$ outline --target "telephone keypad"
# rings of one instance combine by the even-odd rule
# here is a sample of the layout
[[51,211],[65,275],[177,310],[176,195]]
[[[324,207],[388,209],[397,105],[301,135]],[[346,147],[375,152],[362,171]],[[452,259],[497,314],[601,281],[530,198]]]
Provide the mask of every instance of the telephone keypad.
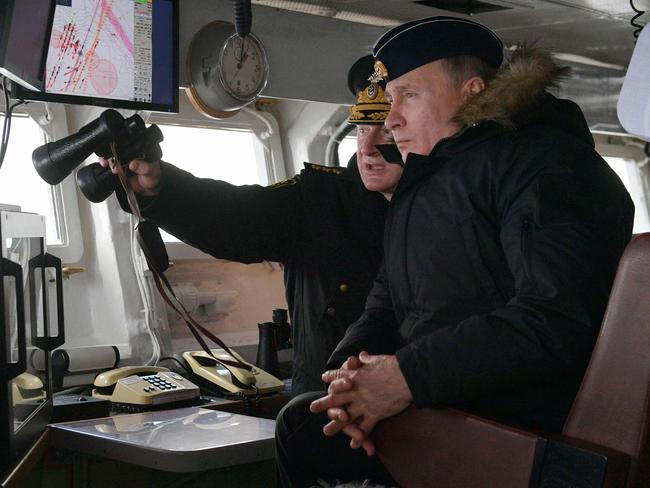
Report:
[[143,388],[145,392],[155,391],[158,389],[164,391],[169,390],[178,389],[178,386],[171,382],[157,375],[150,375],[148,376],[143,376],[142,378],[149,383],[150,386]]

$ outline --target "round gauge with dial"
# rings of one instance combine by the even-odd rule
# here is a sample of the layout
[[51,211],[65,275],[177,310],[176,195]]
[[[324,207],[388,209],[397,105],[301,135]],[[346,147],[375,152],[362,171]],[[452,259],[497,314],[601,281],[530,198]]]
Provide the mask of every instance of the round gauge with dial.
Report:
[[198,111],[210,117],[221,118],[232,116],[257,97],[267,84],[269,69],[266,52],[262,44],[252,33],[242,38],[237,35],[233,24],[221,21],[213,21],[201,28],[193,37],[188,49],[186,74],[188,84],[186,90],[190,101]]
[[223,86],[230,95],[239,100],[248,102],[256,98],[266,85],[268,78],[268,63],[266,53],[262,45],[254,35],[250,34],[243,38],[235,34],[228,38],[223,47],[220,58],[220,75]]

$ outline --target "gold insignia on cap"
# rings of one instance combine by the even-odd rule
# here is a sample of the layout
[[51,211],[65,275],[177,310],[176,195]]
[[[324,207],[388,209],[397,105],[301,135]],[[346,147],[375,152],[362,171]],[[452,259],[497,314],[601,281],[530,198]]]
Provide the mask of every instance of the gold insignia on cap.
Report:
[[383,122],[387,116],[390,109],[390,105],[387,100],[385,92],[382,86],[378,84],[372,83],[365,89],[358,92],[356,104],[350,108],[350,115],[348,122],[352,124],[379,124]]
[[378,86],[376,83],[372,83],[366,88],[366,92],[367,96],[370,100],[374,100],[377,96],[378,92]]
[[386,80],[388,76],[388,70],[381,60],[376,60],[374,63],[374,71],[368,80],[372,83],[378,83],[379,81]]
[[357,96],[357,105],[372,103],[377,104],[388,104],[388,109],[390,106],[386,98],[384,89],[379,85],[373,83],[368,87],[364,90],[360,91]]

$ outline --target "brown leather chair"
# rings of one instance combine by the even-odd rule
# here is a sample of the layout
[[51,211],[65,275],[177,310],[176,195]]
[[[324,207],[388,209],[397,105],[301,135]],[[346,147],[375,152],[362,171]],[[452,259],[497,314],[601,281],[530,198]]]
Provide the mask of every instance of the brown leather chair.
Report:
[[381,460],[402,488],[475,488],[493,487],[506,488],[563,487],[598,488],[633,488],[650,487],[650,442],[648,438],[650,415],[650,232],[636,237],[628,246],[620,262],[602,327],[584,379],[561,436],[551,438],[517,429],[451,409],[410,409],[378,425],[373,436]]

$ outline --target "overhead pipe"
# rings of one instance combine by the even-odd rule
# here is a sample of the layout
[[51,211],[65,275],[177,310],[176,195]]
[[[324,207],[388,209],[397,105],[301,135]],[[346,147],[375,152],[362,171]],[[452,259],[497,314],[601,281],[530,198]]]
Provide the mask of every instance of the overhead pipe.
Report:
[[235,27],[237,35],[242,38],[245,38],[250,32],[252,24],[252,9],[250,0],[234,0],[234,13]]

